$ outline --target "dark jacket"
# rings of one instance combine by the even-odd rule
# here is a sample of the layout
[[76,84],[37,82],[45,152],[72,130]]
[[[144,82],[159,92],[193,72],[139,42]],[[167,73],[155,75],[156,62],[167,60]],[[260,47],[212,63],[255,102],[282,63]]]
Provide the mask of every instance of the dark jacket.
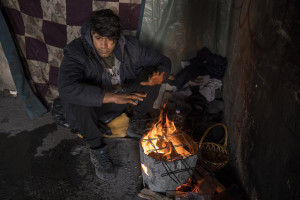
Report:
[[[58,77],[58,87],[59,95],[62,100],[66,119],[72,125],[74,125],[74,120],[69,108],[69,103],[74,104],[97,107],[101,107],[105,91],[110,91],[112,87],[110,79],[101,63],[100,59],[93,45],[89,25],[88,23],[82,26],[81,37],[74,40],[64,48],[64,57],[61,64]],[[157,66],[157,71],[164,71],[167,78],[171,70],[171,64],[170,59],[151,49],[142,46],[136,38],[122,35],[115,46],[114,53],[117,59],[121,62],[120,69],[120,73],[121,85],[125,83],[129,80],[134,79],[138,76],[143,68]]]

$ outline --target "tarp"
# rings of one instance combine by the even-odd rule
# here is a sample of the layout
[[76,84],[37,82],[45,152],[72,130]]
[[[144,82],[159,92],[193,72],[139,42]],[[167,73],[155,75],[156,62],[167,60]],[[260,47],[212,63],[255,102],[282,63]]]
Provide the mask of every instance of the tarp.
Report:
[[225,56],[227,47],[229,26],[232,3],[232,0],[210,0],[209,2],[204,0],[146,0],[143,19],[141,28],[140,39],[142,43],[157,50],[171,58],[173,67],[171,71],[176,72],[180,70],[180,60],[188,60],[196,55],[197,50],[206,47],[214,53]]
[[18,50],[17,50],[8,28],[1,11],[0,12],[0,41],[2,45],[4,53],[7,59],[11,72],[14,81],[18,92],[18,95],[22,102],[24,103],[25,109],[30,118],[35,118],[40,116],[47,112],[47,110],[36,96],[32,91],[26,78],[25,79],[23,68],[19,57]]

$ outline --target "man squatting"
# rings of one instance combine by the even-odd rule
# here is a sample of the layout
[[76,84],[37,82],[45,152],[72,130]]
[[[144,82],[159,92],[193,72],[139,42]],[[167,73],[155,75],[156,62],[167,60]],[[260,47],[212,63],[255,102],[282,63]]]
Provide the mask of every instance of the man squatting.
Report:
[[58,79],[58,85],[59,95],[62,100],[64,115],[67,121],[71,126],[80,130],[84,140],[90,147],[91,161],[95,167],[96,175],[101,179],[106,179],[114,176],[114,168],[110,158],[107,152],[107,148],[103,142],[103,134],[109,134],[110,130],[106,124],[128,110],[131,105],[133,106],[133,115],[127,132],[127,136],[136,137],[142,136],[130,131],[134,122],[139,119],[145,119],[149,113],[153,112],[153,103],[158,94],[161,83],[168,78],[171,70],[171,64],[170,59],[154,50],[142,46],[136,38],[122,34],[122,28],[120,18],[111,11],[107,9],[93,12],[89,22],[82,25],[81,30],[81,37],[74,40],[64,48],[64,56],[60,67]]

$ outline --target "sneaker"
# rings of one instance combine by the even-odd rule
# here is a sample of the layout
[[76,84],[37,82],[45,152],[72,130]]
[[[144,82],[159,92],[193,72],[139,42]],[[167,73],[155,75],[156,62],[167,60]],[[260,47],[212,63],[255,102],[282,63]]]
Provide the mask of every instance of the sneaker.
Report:
[[140,120],[134,119],[136,120],[131,119],[129,125],[129,126],[126,133],[127,133],[128,136],[131,137],[140,139],[145,133],[146,127],[146,120]]
[[98,178],[102,180],[107,180],[115,177],[114,167],[111,159],[107,152],[102,149],[94,149],[96,150],[90,149],[90,157],[91,161],[95,168],[95,172]]

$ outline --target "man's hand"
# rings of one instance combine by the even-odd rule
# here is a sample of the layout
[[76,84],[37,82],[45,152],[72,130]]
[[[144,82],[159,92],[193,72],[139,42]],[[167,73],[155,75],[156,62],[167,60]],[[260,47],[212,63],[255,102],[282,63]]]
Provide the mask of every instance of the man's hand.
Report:
[[164,72],[155,72],[149,77],[147,82],[141,82],[140,84],[142,85],[153,86],[157,84],[161,84],[163,82],[164,78]]
[[137,105],[138,103],[138,101],[143,101],[143,99],[148,95],[144,93],[135,92],[133,93],[105,93],[103,100],[103,103],[109,103],[122,104],[126,104],[128,103],[133,105]]

